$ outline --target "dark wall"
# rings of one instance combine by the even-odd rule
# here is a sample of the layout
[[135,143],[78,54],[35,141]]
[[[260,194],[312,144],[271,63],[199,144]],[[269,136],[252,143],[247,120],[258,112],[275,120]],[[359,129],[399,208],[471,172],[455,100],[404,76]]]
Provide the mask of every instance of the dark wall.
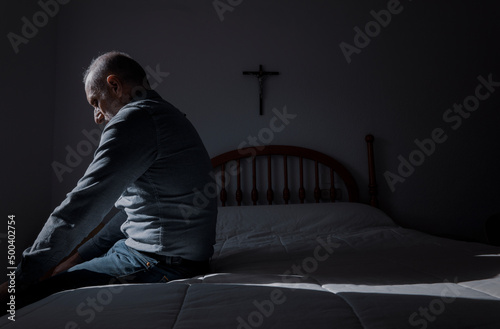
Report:
[[[45,22],[41,16],[39,26],[32,29],[26,28],[25,33],[28,37],[23,37],[23,16],[31,23],[33,17],[40,9],[34,1],[15,1],[3,6],[0,16],[2,40],[0,44],[1,64],[0,92],[1,126],[0,133],[1,165],[0,212],[1,216],[0,227],[0,254],[3,259],[7,259],[7,215],[15,215],[15,244],[18,258],[21,253],[32,241],[43,225],[51,210],[51,174],[50,163],[53,156],[53,134],[55,94],[56,47],[56,22],[48,18]],[[20,39],[11,35],[13,43],[8,38],[9,32],[23,38],[23,43],[17,45]],[[2,266],[1,271],[6,269]]]

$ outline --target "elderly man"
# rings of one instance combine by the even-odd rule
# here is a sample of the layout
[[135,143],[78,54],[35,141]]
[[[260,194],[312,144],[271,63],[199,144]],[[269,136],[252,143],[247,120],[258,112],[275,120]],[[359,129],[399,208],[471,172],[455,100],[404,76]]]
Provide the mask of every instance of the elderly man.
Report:
[[[93,108],[95,122],[106,124],[92,162],[76,186],[52,213],[32,246],[24,251],[22,260],[16,271],[17,285],[25,288],[19,293],[18,305],[24,305],[57,291],[89,285],[101,285],[120,281],[133,282],[161,282],[207,273],[208,262],[213,252],[217,206],[214,198],[199,195],[212,180],[210,173],[211,167],[208,154],[196,130],[181,112],[150,89],[145,71],[137,62],[124,53],[109,52],[95,59],[86,71],[84,79],[87,100]],[[80,248],[77,252],[64,262],[60,263],[78,244],[112,209],[114,205],[119,211],[99,234]],[[59,263],[55,272],[60,273],[47,280],[38,281]],[[200,197],[209,201],[200,205],[196,202]]]

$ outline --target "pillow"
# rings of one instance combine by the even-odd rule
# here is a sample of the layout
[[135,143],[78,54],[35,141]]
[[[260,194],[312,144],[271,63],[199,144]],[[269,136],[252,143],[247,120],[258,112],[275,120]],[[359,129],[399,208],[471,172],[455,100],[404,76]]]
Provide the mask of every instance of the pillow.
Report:
[[383,226],[398,226],[385,213],[378,209],[361,203],[338,202],[336,203],[323,203],[280,205],[241,206],[219,207],[216,233],[218,240],[251,232],[253,235],[264,234],[286,235],[297,232],[304,234],[339,234],[357,231],[367,228]]

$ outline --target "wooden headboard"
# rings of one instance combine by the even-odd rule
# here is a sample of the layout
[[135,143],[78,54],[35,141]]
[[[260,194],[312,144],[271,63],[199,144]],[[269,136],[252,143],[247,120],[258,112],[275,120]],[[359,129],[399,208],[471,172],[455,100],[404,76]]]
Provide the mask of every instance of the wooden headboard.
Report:
[[[272,204],[278,201],[275,195],[275,190],[282,190],[281,203],[288,204],[295,200],[301,203],[311,200],[315,202],[327,201],[335,202],[343,187],[347,192],[347,202],[359,202],[359,192],[358,187],[352,175],[347,168],[334,158],[323,153],[302,147],[278,145],[250,147],[230,151],[212,158],[212,165],[215,170],[220,190],[220,206],[225,206],[233,199],[228,197],[228,193],[233,193],[235,204],[241,206],[245,199],[249,199],[251,204],[256,205],[263,202],[262,193],[265,192],[265,202]],[[367,143],[370,205],[378,207],[375,176],[373,143],[374,139],[373,135],[368,135],[364,138]],[[325,189],[320,186],[325,183],[327,177],[328,183],[328,197],[325,199]],[[312,175],[305,170],[307,161],[313,164],[306,168],[312,169]],[[297,188],[291,192],[291,185],[296,185]],[[229,179],[234,183],[229,187]],[[305,182],[310,176],[312,181]],[[282,164],[277,166],[278,161]],[[294,171],[292,167],[297,167]]]

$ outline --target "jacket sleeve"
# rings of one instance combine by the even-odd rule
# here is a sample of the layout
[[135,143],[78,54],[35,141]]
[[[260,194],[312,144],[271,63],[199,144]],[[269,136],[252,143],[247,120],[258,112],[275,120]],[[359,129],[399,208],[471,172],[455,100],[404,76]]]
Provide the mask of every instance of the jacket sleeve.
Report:
[[126,221],[127,217],[125,211],[121,210],[113,216],[97,234],[78,248],[78,252],[81,258],[85,261],[104,255],[116,242],[126,237],[120,229],[121,225]]
[[49,217],[32,246],[25,250],[16,271],[17,279],[21,286],[36,282],[49,270],[55,266],[66,256],[101,222],[104,217],[112,208],[115,202],[130,184],[139,178],[151,165],[156,159],[158,147],[155,126],[153,120],[146,109],[126,106],[109,122],[103,132],[99,146],[95,153],[93,161],[75,187]]

